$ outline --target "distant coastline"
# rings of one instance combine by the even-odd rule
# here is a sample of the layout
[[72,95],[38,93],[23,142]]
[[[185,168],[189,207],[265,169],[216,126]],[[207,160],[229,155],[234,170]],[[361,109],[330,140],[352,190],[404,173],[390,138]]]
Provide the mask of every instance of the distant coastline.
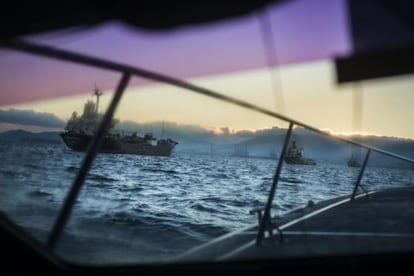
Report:
[[[221,155],[234,155],[234,148],[242,148],[250,153],[244,157],[252,158],[266,158],[277,159],[284,138],[286,133],[286,129],[275,128],[262,130],[254,132],[242,132],[222,134],[216,134],[210,131],[197,127],[182,126],[174,124],[167,127],[168,136],[174,137],[181,145],[176,149],[176,153],[208,154]],[[293,137],[301,142],[305,150],[306,155],[318,160],[324,160],[342,163],[349,159],[352,147],[345,143],[320,135],[299,128],[294,131]],[[414,140],[401,138],[374,136],[365,136],[357,135],[353,137],[346,136],[361,143],[389,151],[409,158],[414,159]],[[38,143],[63,144],[58,131],[38,132],[32,132],[25,130],[19,129],[0,132],[0,142],[7,144],[12,143],[30,143],[34,142]],[[381,156],[378,154],[373,154],[370,159],[371,165],[391,165],[400,163],[390,158]],[[152,125],[151,129],[153,130],[155,135],[162,135],[156,132],[160,129],[158,125]],[[360,157],[363,158],[365,151],[360,149]],[[144,128],[148,128],[147,124]]]

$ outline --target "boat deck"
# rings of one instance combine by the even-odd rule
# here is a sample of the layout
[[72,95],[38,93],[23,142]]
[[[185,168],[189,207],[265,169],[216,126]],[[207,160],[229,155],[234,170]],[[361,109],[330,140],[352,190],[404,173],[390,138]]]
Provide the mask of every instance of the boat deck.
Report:
[[392,189],[358,195],[352,202],[349,196],[337,198],[295,210],[282,217],[275,220],[283,234],[283,242],[275,229],[272,236],[266,231],[265,237],[260,245],[256,245],[257,226],[249,227],[216,239],[206,244],[187,252],[179,257],[178,261],[205,260],[219,261],[226,260],[244,260],[318,256],[389,253],[400,252],[413,252],[414,246],[414,187]]

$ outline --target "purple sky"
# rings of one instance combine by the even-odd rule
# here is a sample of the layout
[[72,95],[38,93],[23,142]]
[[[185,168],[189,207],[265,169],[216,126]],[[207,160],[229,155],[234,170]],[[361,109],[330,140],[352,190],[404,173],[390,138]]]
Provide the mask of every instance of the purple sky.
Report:
[[[46,35],[31,37],[29,40],[65,49],[136,66],[180,78],[187,78],[263,67],[267,64],[262,35],[257,14],[246,17],[204,26],[187,27],[168,32],[152,33],[126,28],[118,24],[109,24],[80,32],[69,32],[63,35]],[[278,64],[282,65],[330,58],[348,53],[350,49],[350,45],[344,0],[298,0],[270,7],[265,11],[270,14]],[[52,97],[91,92],[95,83],[102,89],[113,89],[119,78],[118,74],[78,65],[0,50],[0,106]],[[133,84],[146,83],[135,78]]]

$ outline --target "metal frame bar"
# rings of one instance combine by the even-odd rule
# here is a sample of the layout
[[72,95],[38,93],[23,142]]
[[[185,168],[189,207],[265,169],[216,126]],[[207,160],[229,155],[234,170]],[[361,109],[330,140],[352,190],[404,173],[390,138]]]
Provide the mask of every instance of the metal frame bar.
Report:
[[43,56],[77,63],[109,70],[120,72],[128,72],[129,74],[168,84],[178,87],[213,98],[237,105],[284,121],[289,122],[315,132],[349,144],[365,148],[385,155],[403,160],[414,164],[414,160],[386,151],[348,139],[330,134],[330,133],[280,114],[238,99],[223,95],[214,91],[195,85],[185,81],[164,75],[137,67],[133,67],[110,61],[76,53],[47,46],[27,42],[23,40],[16,39],[14,40],[0,40],[0,47],[6,48]]
[[353,201],[356,195],[356,193],[359,186],[360,188],[360,183],[366,167],[370,154],[371,150],[369,149],[368,149],[366,154],[364,160],[363,164],[360,170],[356,181],[355,184],[351,198],[351,201]]
[[133,75],[183,88],[190,91],[255,111],[290,123],[281,154],[276,170],[263,217],[259,227],[259,232],[257,238],[258,245],[263,240],[266,223],[270,223],[270,210],[276,189],[286,149],[291,133],[293,126],[296,125],[339,141],[367,149],[368,151],[354,188],[352,199],[354,199],[366,166],[370,152],[373,151],[414,164],[414,160],[386,151],[341,137],[336,136],[275,112],[270,111],[261,107],[242,101],[190,83],[185,81],[143,69],[84,55],[47,46],[35,44],[18,39],[0,41],[0,47],[19,51],[37,55],[62,60],[119,72],[123,74],[111,103],[104,117],[83,161],[82,166],[73,182],[72,187],[66,199],[49,237],[47,244],[49,248],[53,248],[61,233],[69,217],[75,201],[81,189],[87,173],[88,172],[99,147],[103,132],[112,117],[115,110],[131,76]]
[[238,99],[223,95],[214,91],[195,85],[185,81],[147,70],[110,61],[76,53],[47,46],[27,42],[23,40],[16,39],[14,40],[6,40],[0,41],[0,47],[6,48],[43,56],[77,63],[109,70],[120,72],[128,72],[129,74],[168,84],[188,90],[200,94],[240,106],[284,121],[289,122],[315,132],[349,144],[365,148],[385,155],[403,160],[414,164],[414,160],[374,147],[341,137],[333,135],[327,132],[280,114]]
[[[256,244],[261,244],[261,242],[264,237],[265,228],[271,223],[270,209],[275,195],[278,182],[283,164],[286,151],[291,135],[292,129],[294,124],[290,121],[289,127],[286,134],[283,147],[281,151],[281,154],[277,164],[276,170],[273,178],[273,182],[271,187],[266,205],[262,219],[259,225],[258,236],[257,234]],[[281,240],[283,240],[283,236],[282,231],[278,230],[281,236]]]
[[118,84],[118,86],[110,104],[105,114],[100,123],[91,143],[89,144],[87,152],[83,160],[82,166],[81,166],[61,209],[47,241],[47,245],[52,251],[63,230],[70,216],[72,209],[85,180],[87,174],[98,151],[102,141],[105,131],[109,125],[118,104],[129,81],[131,75],[128,73],[124,73]]

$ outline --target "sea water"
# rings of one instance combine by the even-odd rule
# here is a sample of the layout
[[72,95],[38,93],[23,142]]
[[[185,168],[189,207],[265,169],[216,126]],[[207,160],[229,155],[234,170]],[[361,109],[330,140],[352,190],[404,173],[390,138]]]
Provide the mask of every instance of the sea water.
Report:
[[[257,223],[257,216],[248,214],[251,209],[265,205],[273,181],[277,160],[271,159],[173,152],[172,156],[166,157],[108,154],[101,154],[97,156],[76,201],[69,220],[54,249],[58,256],[70,262],[100,264],[149,263],[163,261],[221,235]],[[36,142],[12,143],[0,145],[0,211],[40,243],[45,244],[69,190],[86,154],[71,151],[59,143],[50,144]],[[272,206],[272,216],[279,216],[293,209],[304,206],[311,200],[315,202],[351,193],[359,172],[359,168],[350,168],[344,164],[318,160],[316,166],[290,165],[284,164]],[[413,181],[413,172],[406,169],[368,167],[361,182],[365,190],[372,190],[410,185]]]

